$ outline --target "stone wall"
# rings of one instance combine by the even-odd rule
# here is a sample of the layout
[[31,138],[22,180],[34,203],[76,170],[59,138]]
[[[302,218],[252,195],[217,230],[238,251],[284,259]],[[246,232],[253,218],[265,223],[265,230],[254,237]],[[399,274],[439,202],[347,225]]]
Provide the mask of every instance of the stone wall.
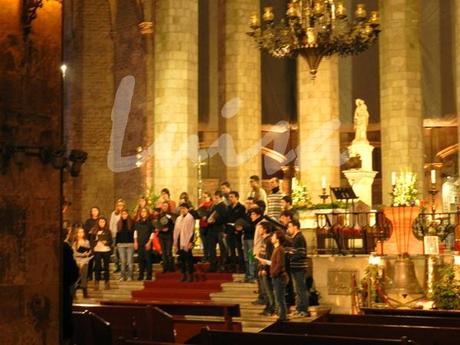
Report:
[[[60,173],[49,165],[45,165],[35,156],[20,156],[16,155],[0,174],[0,344],[31,345],[59,345],[59,294],[61,233],[60,228]],[[37,17],[33,22],[32,31],[27,42],[23,41],[20,25],[20,1],[3,1],[0,13],[0,126],[0,148],[6,145],[36,147],[60,144],[61,94],[61,75],[59,70],[61,55],[61,3],[47,0],[37,12]]]

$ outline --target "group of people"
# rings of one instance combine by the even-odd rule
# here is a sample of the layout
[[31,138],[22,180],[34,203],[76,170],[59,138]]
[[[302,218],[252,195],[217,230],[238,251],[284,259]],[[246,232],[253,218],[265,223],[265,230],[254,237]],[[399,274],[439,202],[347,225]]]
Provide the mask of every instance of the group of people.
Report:
[[[296,303],[296,313],[301,316],[306,315],[308,306],[308,293],[305,285],[307,273],[306,241],[301,232],[297,214],[293,208],[291,197],[281,192],[279,179],[271,178],[269,194],[261,187],[260,177],[254,175],[250,177],[251,194],[241,203],[239,193],[231,188],[228,182],[222,182],[219,189],[212,194],[204,192],[200,203],[195,208],[191,203],[187,193],[182,193],[178,204],[172,200],[168,189],[164,188],[157,202],[150,206],[145,198],[140,198],[134,211],[130,213],[123,199],[118,199],[109,220],[102,216],[98,207],[91,208],[90,216],[84,223],[74,225],[68,239],[81,273],[80,286],[87,297],[87,280],[95,278],[95,289],[99,289],[99,281],[104,280],[106,289],[110,288],[109,262],[113,252],[122,280],[133,280],[133,254],[137,251],[139,270],[137,280],[152,279],[152,251],[161,252],[163,273],[176,270],[175,255],[182,275],[181,281],[193,282],[194,258],[192,253],[198,233],[202,244],[203,254],[202,261],[209,263],[207,272],[245,272],[245,282],[257,281],[259,288],[259,298],[255,303],[265,303],[264,315],[278,314],[281,320],[287,319],[286,288],[291,281]],[[195,225],[200,228],[195,236]]]

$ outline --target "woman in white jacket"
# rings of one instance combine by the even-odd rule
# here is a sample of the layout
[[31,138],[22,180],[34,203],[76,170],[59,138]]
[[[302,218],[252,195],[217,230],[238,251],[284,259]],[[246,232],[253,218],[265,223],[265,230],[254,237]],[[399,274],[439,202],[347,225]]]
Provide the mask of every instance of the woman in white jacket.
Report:
[[176,219],[174,231],[174,244],[177,249],[177,253],[179,257],[179,263],[181,271],[183,275],[181,281],[193,282],[193,265],[194,261],[192,251],[194,244],[195,219],[189,212],[190,207],[187,203],[183,203],[179,206],[180,216]]

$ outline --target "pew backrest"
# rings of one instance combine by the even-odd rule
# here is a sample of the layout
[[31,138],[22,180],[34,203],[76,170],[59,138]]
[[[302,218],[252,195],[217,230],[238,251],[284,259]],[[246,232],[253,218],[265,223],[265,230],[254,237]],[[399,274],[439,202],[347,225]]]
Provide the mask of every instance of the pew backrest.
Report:
[[112,332],[110,323],[107,322],[97,315],[88,311],[73,311],[72,313],[74,333],[73,336],[73,344],[78,345],[112,345]]
[[355,337],[348,337],[324,335],[310,335],[267,333],[252,333],[240,332],[212,331],[203,328],[201,335],[201,345],[234,345],[239,344],[262,345],[278,345],[282,344],[289,345],[373,345],[416,345],[414,342],[404,337],[400,339],[386,339],[372,338],[374,339]]
[[458,337],[460,334],[460,329],[456,328],[403,325],[379,325],[352,323],[339,323],[313,322],[309,323],[285,322],[278,322],[264,329],[262,332],[271,332],[287,334],[331,335],[342,336],[356,336],[366,338],[398,339],[405,336],[420,345],[459,345]]
[[361,308],[361,311],[366,315],[382,315],[405,316],[414,316],[435,317],[439,317],[460,318],[460,311],[456,310],[457,311],[445,310],[433,310],[411,309],[404,309],[382,308]]
[[111,324],[113,337],[115,344],[118,344],[120,338],[129,339],[134,339],[151,340],[167,342],[174,342],[174,322],[172,316],[157,307],[147,306],[126,306],[104,305],[81,305],[75,304],[73,310],[80,311],[87,310],[99,316]]
[[353,323],[385,325],[407,325],[418,326],[443,327],[460,328],[460,318],[446,317],[437,317],[433,316],[429,317],[425,316],[397,315],[378,315],[380,314],[362,315],[336,314],[325,314],[312,322],[342,323]]

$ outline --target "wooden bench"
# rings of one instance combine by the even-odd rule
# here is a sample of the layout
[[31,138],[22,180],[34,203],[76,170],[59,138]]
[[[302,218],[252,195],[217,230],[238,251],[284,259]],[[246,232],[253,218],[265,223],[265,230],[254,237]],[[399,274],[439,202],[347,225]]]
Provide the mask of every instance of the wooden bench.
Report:
[[201,335],[201,345],[237,345],[241,344],[260,345],[348,345],[379,345],[412,344],[416,344],[404,337],[397,339],[361,338],[356,336],[352,337],[346,337],[330,335],[305,335],[270,333],[256,333],[234,332],[209,330],[203,329]]
[[87,311],[73,311],[72,315],[74,332],[72,342],[72,344],[79,345],[112,345],[112,331],[110,323],[107,322],[94,313]]
[[360,315],[338,314],[327,314],[320,317],[312,322],[353,323],[375,324],[380,325],[384,324],[389,325],[403,325],[424,326],[447,327],[460,328],[460,318],[446,317],[435,317],[403,315],[381,315],[377,314],[373,315]]
[[460,311],[438,310],[409,309],[380,308],[361,308],[365,315],[381,315],[404,316],[413,316],[436,317],[441,317],[460,318]]
[[121,345],[178,345],[181,343],[169,343],[153,341],[139,340],[124,340],[123,338]]
[[[176,342],[184,342],[189,339],[200,333],[201,329],[205,327],[215,330],[241,331],[242,327],[241,322],[237,322],[233,321],[233,317],[237,317],[241,316],[239,304],[223,303],[216,303],[209,301],[193,301],[181,300],[173,301],[151,300],[128,300],[126,301],[101,301],[101,305],[114,306],[152,306],[157,307],[173,316],[175,335]],[[202,317],[213,317],[222,318],[222,320],[199,319]]]
[[278,322],[264,329],[263,332],[270,332],[288,334],[328,335],[349,337],[356,336],[364,338],[397,339],[406,337],[419,345],[459,345],[458,335],[460,335],[460,328],[445,327],[402,325],[376,325],[361,323],[343,323],[313,322],[309,323],[291,322]]
[[174,322],[172,316],[166,313],[162,310],[156,307],[143,305],[135,306],[97,305],[76,304],[72,307],[74,311],[89,311],[97,315],[101,318],[110,323],[112,330],[112,337],[115,344],[120,344],[120,338],[129,339],[154,340],[154,341],[171,342],[175,342],[174,331]]

